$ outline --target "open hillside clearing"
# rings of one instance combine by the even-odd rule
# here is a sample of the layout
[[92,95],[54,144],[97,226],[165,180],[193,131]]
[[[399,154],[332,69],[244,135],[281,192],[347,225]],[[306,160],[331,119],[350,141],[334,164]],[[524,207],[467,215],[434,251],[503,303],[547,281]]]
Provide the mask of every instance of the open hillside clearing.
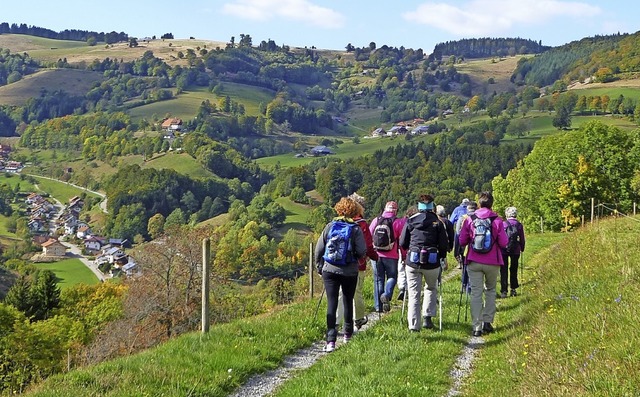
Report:
[[39,97],[43,91],[51,92],[60,90],[68,93],[74,96],[84,96],[92,88],[94,84],[104,81],[103,75],[97,72],[75,69],[68,69],[47,69],[41,70],[33,74],[27,75],[17,82],[0,87],[0,105],[12,105],[23,106],[28,99]]

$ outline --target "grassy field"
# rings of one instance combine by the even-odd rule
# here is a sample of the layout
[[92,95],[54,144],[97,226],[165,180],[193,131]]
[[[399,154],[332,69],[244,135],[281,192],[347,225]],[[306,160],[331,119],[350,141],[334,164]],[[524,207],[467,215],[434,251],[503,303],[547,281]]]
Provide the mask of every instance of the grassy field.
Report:
[[103,75],[97,72],[75,69],[48,69],[26,76],[17,82],[8,85],[0,86],[0,105],[9,105],[22,106],[29,98],[38,97],[43,90],[51,92],[58,90],[63,90],[72,95],[83,96],[92,88],[95,83],[104,81]]
[[129,47],[128,41],[107,46],[103,42],[92,47],[81,41],[57,40],[18,34],[2,34],[0,38],[0,48],[8,48],[14,53],[28,52],[35,59],[54,62],[61,58],[67,58],[68,63],[91,62],[95,59],[114,58],[130,61],[141,58],[146,51],[152,51],[154,55],[171,65],[186,65],[187,60],[178,58],[178,51],[185,53],[187,49],[192,49],[197,52],[197,48],[212,50],[218,47],[224,48],[226,43],[219,41],[195,39],[183,39],[140,41],[138,47]]
[[47,193],[58,200],[62,203],[68,203],[69,199],[75,196],[79,196],[85,192],[88,196],[99,197],[98,195],[62,182],[45,178],[39,176],[33,175],[38,181],[39,190]]
[[211,102],[218,105],[219,99],[227,95],[234,101],[244,105],[246,114],[252,116],[258,116],[260,103],[263,103],[265,107],[274,97],[274,92],[263,88],[234,83],[225,82],[221,93],[217,96],[210,92],[207,87],[191,87],[173,99],[154,103],[141,106],[130,109],[129,112],[133,120],[139,120],[143,118],[152,119],[154,115],[160,117],[164,117],[168,115],[181,118],[186,120],[191,119],[196,115],[202,102],[208,99]]
[[49,263],[38,263],[34,265],[41,269],[50,270],[55,274],[58,280],[58,286],[62,289],[70,287],[79,284],[86,284],[91,285],[100,282],[93,272],[89,269],[78,259],[66,259],[61,261]]

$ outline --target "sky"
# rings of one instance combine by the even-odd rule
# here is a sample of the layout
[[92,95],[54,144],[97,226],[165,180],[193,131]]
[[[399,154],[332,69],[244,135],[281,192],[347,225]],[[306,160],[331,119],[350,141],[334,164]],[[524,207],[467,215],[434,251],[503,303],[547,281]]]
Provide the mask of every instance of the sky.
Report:
[[254,44],[271,39],[279,45],[325,49],[344,50],[349,43],[357,47],[368,47],[372,41],[379,47],[384,45],[417,49],[421,48],[429,55],[436,44],[465,38],[498,37],[517,37],[539,41],[544,45],[557,46],[590,36],[623,33],[634,33],[640,30],[640,8],[635,0],[575,0],[435,0],[234,0],[112,0],[101,2],[87,2],[83,0],[44,0],[14,1],[4,0],[0,13],[0,22],[21,23],[59,31],[67,29],[75,29],[102,32],[122,32],[137,38],[157,36],[171,32],[176,39],[189,37],[226,42],[233,36],[238,42],[240,34],[249,34]]

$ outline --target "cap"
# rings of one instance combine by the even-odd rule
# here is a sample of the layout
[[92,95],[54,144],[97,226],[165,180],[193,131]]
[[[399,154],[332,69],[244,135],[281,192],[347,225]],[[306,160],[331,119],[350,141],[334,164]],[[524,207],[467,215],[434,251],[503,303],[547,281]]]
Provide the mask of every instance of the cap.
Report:
[[462,201],[462,204],[468,204],[470,200],[468,198],[464,198]]
[[364,207],[365,203],[365,198],[355,192],[348,196],[348,197],[360,205]]
[[394,201],[390,201],[386,203],[384,211],[387,212],[397,212],[398,206],[396,202]]

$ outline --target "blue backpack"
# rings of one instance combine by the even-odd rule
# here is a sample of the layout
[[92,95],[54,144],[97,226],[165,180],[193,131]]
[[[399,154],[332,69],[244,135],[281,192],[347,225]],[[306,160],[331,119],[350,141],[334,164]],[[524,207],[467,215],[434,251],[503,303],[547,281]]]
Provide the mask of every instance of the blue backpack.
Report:
[[354,262],[353,253],[353,249],[351,239],[353,228],[357,226],[356,224],[344,221],[345,220],[334,220],[331,223],[328,233],[323,256],[323,260],[335,266],[345,266],[353,262]]
[[488,253],[491,249],[494,243],[491,233],[491,226],[496,217],[483,218],[479,218],[474,214],[469,216],[472,220],[473,236],[471,247],[473,251],[480,253]]

